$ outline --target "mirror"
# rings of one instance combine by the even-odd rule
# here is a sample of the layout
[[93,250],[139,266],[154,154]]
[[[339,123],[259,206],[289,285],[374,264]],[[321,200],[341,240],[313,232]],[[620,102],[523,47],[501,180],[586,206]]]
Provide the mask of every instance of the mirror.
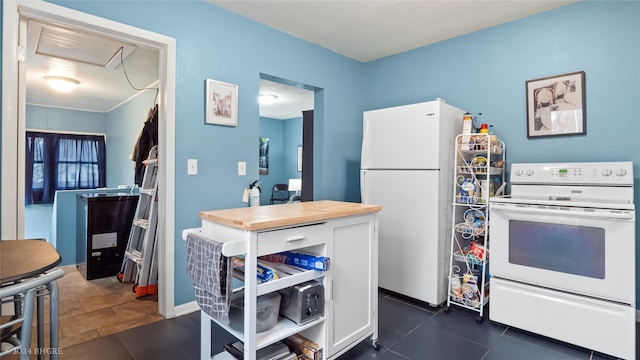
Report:
[[[314,110],[314,90],[307,90],[308,86],[293,83],[287,80],[261,75],[259,95],[271,95],[272,103],[260,102],[259,108],[260,122],[260,129],[258,142],[259,148],[259,177],[261,184],[261,205],[266,205],[285,202],[281,200],[271,200],[273,187],[277,184],[289,184],[289,179],[302,179],[302,169],[299,170],[298,161],[302,162],[302,152],[297,150],[303,146],[303,111]],[[289,195],[294,195],[293,190]]]

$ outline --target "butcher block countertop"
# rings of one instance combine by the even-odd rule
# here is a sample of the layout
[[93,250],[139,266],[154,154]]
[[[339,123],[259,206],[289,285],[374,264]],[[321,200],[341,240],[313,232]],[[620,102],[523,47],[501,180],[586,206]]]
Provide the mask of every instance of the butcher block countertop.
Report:
[[288,226],[343,217],[366,214],[380,211],[382,206],[347,202],[323,200],[319,201],[302,202],[254,207],[248,207],[222,210],[202,211],[199,215],[202,220],[213,222],[249,231],[255,231]]

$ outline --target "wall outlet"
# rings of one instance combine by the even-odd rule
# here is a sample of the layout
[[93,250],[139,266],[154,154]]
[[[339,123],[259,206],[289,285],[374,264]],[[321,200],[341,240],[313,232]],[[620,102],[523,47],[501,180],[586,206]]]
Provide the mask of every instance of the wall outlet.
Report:
[[246,162],[240,161],[242,162],[238,162],[238,176],[245,176],[246,174]]
[[197,159],[188,159],[188,165],[187,174],[190,175],[197,175],[198,171],[198,168]]

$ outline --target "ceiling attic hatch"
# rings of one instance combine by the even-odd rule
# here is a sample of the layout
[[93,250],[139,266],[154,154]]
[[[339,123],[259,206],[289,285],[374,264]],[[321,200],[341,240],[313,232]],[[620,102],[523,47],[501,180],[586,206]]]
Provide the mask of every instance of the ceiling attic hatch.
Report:
[[35,37],[35,42],[30,42],[36,45],[34,51],[36,55],[57,58],[70,61],[93,65],[112,70],[116,68],[120,63],[120,49],[122,49],[122,59],[124,60],[136,49],[135,45],[87,32],[83,32],[76,29],[69,29],[49,24],[44,24],[33,21],[29,22],[32,27],[27,33]]

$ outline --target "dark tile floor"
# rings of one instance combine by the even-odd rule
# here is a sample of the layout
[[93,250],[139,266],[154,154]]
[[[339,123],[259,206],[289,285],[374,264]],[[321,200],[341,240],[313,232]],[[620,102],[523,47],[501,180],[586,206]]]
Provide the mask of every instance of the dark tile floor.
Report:
[[[342,360],[360,359],[403,360],[426,360],[430,359],[445,360],[560,360],[579,359],[590,360],[611,359],[611,357],[494,323],[486,320],[480,324],[475,321],[475,314],[454,306],[449,314],[440,309],[407,301],[381,291],[379,295],[379,336],[381,347],[380,351],[375,351],[369,341],[364,341],[339,358]],[[138,327],[63,349],[61,360],[81,359],[104,360],[119,359],[166,359],[171,360],[198,359],[200,343],[199,332],[200,320],[199,311],[186,315]],[[212,337],[212,348],[221,349],[224,344],[235,341],[231,335],[214,325]]]

